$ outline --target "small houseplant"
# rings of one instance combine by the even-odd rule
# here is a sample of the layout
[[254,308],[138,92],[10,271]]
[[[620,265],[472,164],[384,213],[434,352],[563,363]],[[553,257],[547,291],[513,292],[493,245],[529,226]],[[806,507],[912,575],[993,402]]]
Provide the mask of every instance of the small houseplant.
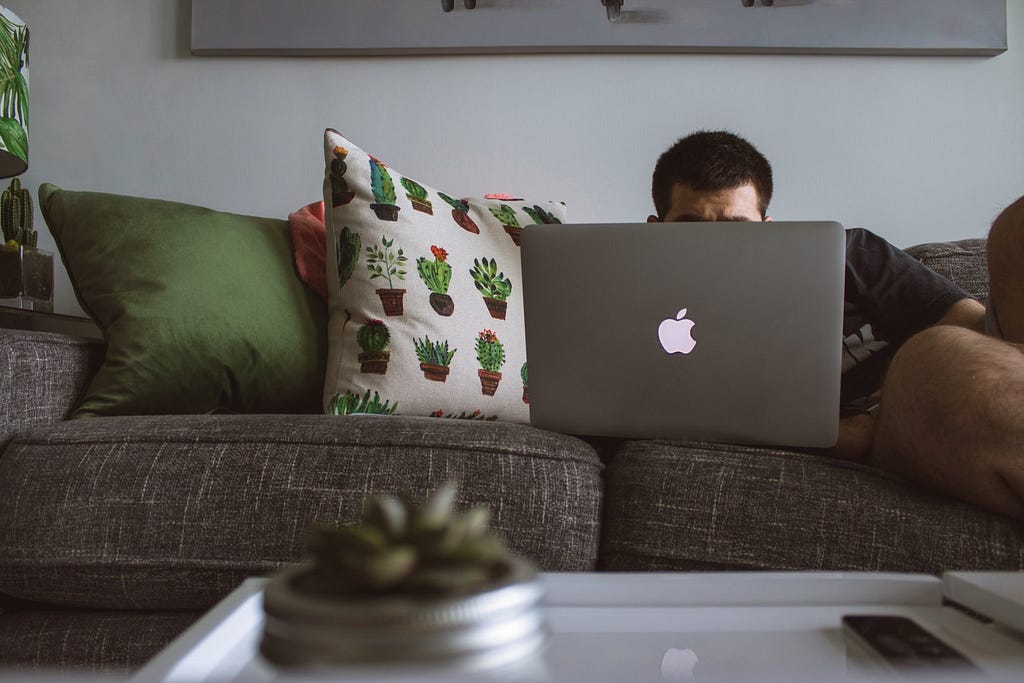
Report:
[[386,316],[401,316],[404,312],[404,288],[395,288],[395,279],[404,280],[407,274],[404,268],[407,259],[402,248],[393,249],[394,239],[389,240],[382,234],[381,247],[372,244],[366,248],[367,256],[367,267],[371,274],[371,280],[381,278],[386,280],[388,287],[377,289],[376,292],[380,298]]
[[489,529],[490,513],[484,506],[456,512],[456,486],[449,481],[421,506],[387,494],[369,498],[361,522],[352,525],[320,524],[311,529],[306,546],[311,560],[280,572],[270,579],[264,593],[265,626],[259,651],[278,666],[304,667],[331,664],[418,663],[449,664],[474,668],[507,664],[537,651],[547,639],[540,606],[542,591],[532,564],[510,553],[499,536]]
[[3,236],[3,242],[0,246],[0,299],[24,298],[35,308],[41,310],[52,310],[53,287],[53,253],[37,249],[38,233],[33,229],[34,207],[30,191],[22,187],[19,178],[14,178],[7,189],[0,196],[0,226]]
[[429,299],[432,308],[441,316],[451,316],[454,311],[454,303],[448,293],[452,275],[451,265],[447,263],[447,251],[433,244],[430,250],[435,259],[431,262],[424,257],[417,258],[417,271],[421,279],[431,292]]
[[371,374],[386,374],[390,356],[388,348],[391,339],[389,330],[386,324],[377,319],[370,319],[358,329],[356,336],[357,343],[361,350],[357,358],[361,365],[361,372]]
[[448,341],[438,342],[433,342],[426,336],[421,339],[414,339],[414,346],[416,354],[420,362],[420,368],[424,373],[426,379],[433,381],[445,382],[450,371],[450,364],[456,352],[456,349],[449,349]]
[[511,293],[512,287],[511,281],[499,270],[495,259],[484,258],[482,259],[474,259],[474,266],[470,271],[477,289],[482,295],[486,306],[492,318],[503,320],[506,318],[507,306],[507,300]]
[[502,377],[500,370],[506,359],[504,346],[493,331],[486,329],[480,332],[476,341],[476,355],[481,367],[478,371],[483,394],[491,397],[495,394]]

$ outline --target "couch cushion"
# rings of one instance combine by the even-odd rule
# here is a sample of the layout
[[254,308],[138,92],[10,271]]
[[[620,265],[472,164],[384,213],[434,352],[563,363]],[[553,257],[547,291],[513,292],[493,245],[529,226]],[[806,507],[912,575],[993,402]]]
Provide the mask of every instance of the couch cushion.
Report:
[[39,190],[41,211],[55,238],[81,306],[97,321],[107,342],[106,356],[74,415],[79,416],[143,414],[206,413],[218,410],[267,413],[318,412],[326,357],[326,306],[298,277],[293,262],[288,222],[281,220],[238,215],[173,202],[90,192],[70,192],[45,183]]
[[604,529],[599,566],[611,570],[861,570],[939,573],[946,570],[996,569],[1024,570],[1024,526],[964,503],[919,491],[868,467],[831,458],[781,450],[713,444],[632,441],[623,444],[608,463]]
[[260,575],[302,557],[302,534],[314,520],[355,522],[368,494],[407,491],[422,498],[449,477],[460,482],[459,505],[486,504],[492,508],[494,528],[505,535],[510,546],[546,570],[588,570],[596,564],[601,497],[601,464],[592,448],[577,439],[519,425],[443,419],[367,416],[226,416],[116,417],[67,422],[17,435],[0,459],[0,592],[22,599],[82,607],[149,609],[206,609],[249,575]]
[[972,296],[977,297],[983,304],[987,301],[989,290],[986,247],[986,239],[965,239],[951,242],[924,243],[907,248],[906,252],[940,274],[956,283]]

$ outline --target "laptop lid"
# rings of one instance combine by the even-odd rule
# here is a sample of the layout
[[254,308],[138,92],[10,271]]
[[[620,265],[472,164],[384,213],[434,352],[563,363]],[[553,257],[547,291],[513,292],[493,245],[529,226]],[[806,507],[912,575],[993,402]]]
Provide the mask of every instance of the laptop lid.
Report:
[[835,222],[575,224],[527,226],[521,240],[531,424],[564,433],[640,438],[680,439],[824,448],[835,444],[838,431],[845,251],[844,229]]

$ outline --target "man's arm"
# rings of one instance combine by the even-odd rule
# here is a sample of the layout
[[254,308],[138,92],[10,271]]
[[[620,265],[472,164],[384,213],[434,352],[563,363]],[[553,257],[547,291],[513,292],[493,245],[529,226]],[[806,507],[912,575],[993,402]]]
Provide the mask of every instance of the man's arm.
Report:
[[935,324],[940,325],[953,325],[967,328],[980,333],[985,333],[986,308],[975,299],[967,298],[955,303]]

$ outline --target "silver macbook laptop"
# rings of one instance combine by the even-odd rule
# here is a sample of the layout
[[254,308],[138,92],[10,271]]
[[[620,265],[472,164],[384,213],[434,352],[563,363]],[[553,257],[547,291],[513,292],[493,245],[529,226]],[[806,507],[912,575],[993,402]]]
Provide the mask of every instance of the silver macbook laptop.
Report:
[[835,222],[675,223],[534,225],[524,228],[521,240],[532,425],[565,433],[640,438],[685,439],[786,446],[825,447],[835,444],[838,431],[845,251],[844,228]]

